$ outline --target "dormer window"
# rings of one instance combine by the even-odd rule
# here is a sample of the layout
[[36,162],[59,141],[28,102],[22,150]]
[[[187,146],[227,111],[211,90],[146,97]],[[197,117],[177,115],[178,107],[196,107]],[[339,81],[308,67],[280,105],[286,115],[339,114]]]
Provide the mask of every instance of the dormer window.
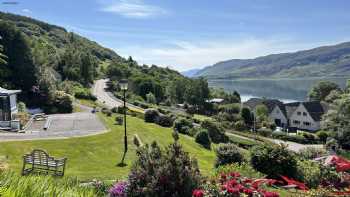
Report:
[[307,113],[305,112],[303,112],[303,116],[307,116]]
[[297,115],[300,116],[301,114],[301,112],[297,112]]

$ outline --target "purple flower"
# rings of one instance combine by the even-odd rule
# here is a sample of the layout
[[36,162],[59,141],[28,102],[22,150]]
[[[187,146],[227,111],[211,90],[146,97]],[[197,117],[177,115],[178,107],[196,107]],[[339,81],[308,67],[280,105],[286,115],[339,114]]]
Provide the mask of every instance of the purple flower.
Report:
[[118,182],[109,189],[109,193],[110,197],[127,197],[126,191],[128,186],[128,183],[124,181],[120,182]]

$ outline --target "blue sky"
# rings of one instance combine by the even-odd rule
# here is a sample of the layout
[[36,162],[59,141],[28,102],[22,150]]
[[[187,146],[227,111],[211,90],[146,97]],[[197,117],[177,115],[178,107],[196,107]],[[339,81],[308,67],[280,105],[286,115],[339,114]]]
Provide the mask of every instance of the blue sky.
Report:
[[[251,58],[272,53],[289,52],[342,42],[350,40],[350,15],[348,11],[350,0],[292,0],[171,0],[0,0],[0,10],[32,17],[57,25],[63,26],[69,30],[78,33],[114,50],[119,54],[126,57],[130,55],[140,63],[153,64],[170,67],[181,71],[196,68],[200,68],[220,61],[237,58]],[[3,2],[19,2],[16,4],[9,4]]]

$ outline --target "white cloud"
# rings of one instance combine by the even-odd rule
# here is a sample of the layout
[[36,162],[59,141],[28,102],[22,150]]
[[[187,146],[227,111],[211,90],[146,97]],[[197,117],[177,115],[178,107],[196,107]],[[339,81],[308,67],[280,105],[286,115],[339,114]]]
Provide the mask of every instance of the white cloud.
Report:
[[167,66],[182,71],[205,66],[211,65],[220,61],[223,61],[231,59],[239,59],[254,58],[260,56],[276,53],[290,52],[307,49],[320,46],[327,44],[334,44],[338,42],[305,43],[294,39],[286,38],[259,39],[255,38],[247,38],[239,41],[235,40],[218,40],[193,42],[189,41],[180,41],[172,43],[174,47],[154,48],[149,48],[146,46],[135,46],[124,48],[119,48],[115,50],[125,56],[129,56],[130,55],[141,64],[154,64],[162,66]]
[[131,18],[146,18],[167,14],[166,10],[160,7],[152,5],[145,4],[142,0],[117,0],[119,1],[114,1],[110,4],[109,5],[105,5],[102,9],[102,11],[114,13],[118,14],[124,17]]
[[22,9],[21,11],[28,14],[31,14],[33,12],[29,9]]

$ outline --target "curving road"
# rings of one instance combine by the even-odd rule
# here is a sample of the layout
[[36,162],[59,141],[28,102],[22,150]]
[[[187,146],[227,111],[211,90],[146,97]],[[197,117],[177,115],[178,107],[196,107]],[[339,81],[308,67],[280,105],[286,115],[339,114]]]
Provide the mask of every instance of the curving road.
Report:
[[[107,83],[109,79],[99,79],[101,80],[96,80],[92,89],[93,95],[95,95],[97,98],[99,102],[104,103],[105,106],[109,108],[118,107],[123,105],[123,101],[115,97],[111,92],[107,92],[106,89],[107,88],[106,81]],[[136,106],[129,103],[126,103],[127,107],[132,108],[143,111],[145,110],[141,108]]]

